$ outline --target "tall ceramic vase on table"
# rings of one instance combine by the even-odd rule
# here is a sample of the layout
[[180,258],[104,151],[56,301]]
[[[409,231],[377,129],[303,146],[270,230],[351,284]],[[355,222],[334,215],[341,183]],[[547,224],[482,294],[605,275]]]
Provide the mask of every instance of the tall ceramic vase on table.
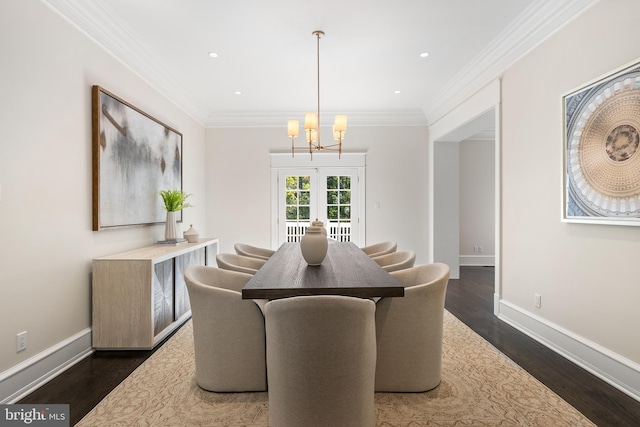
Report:
[[316,217],[316,220],[311,222],[311,226],[317,226],[321,228],[321,232],[323,233],[326,238],[327,234],[327,231],[322,221],[319,221]]
[[167,211],[167,214],[165,230],[165,241],[176,241],[178,237],[177,233],[176,216],[175,218],[176,212],[171,212]]
[[186,193],[179,189],[171,189],[167,190],[162,190],[158,192],[161,197],[163,202],[163,206],[167,213],[165,228],[165,241],[177,243],[179,239],[176,222],[176,212],[179,212],[184,209],[192,206],[185,200],[191,195]]
[[300,246],[303,257],[309,266],[316,266],[320,265],[326,256],[328,245],[327,239],[322,232],[322,228],[318,226],[310,226],[306,231],[300,242]]

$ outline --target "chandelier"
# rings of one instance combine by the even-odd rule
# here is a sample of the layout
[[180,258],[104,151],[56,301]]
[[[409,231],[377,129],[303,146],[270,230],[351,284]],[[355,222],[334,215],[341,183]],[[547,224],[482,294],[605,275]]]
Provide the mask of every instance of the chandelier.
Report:
[[288,120],[288,135],[291,139],[292,158],[297,150],[308,150],[312,160],[314,150],[318,151],[323,150],[337,151],[340,159],[342,145],[342,141],[347,128],[347,116],[340,114],[335,116],[335,120],[333,126],[333,137],[336,143],[329,145],[322,145],[320,139],[320,59],[319,50],[320,38],[325,35],[323,31],[315,31],[311,34],[316,37],[317,63],[317,113],[313,112],[306,112],[304,119],[305,136],[308,145],[300,146],[295,146],[295,139],[299,134],[299,120]]

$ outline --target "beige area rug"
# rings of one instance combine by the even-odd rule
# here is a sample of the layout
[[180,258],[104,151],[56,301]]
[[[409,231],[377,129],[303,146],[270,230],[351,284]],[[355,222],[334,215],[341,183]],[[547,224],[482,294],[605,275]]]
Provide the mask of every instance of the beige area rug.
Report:
[[[377,425],[386,427],[455,426],[594,426],[589,420],[554,393],[501,353],[451,314],[445,311],[444,326],[443,382],[434,390],[424,393],[376,393]],[[168,341],[80,421],[76,426],[242,426],[261,427],[268,426],[268,393],[213,393],[202,390],[195,384],[192,325],[190,320]]]

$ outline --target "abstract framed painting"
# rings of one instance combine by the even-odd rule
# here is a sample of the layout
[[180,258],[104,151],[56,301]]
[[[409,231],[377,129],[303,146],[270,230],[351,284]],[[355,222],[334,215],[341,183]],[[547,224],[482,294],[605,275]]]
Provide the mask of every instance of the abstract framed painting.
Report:
[[563,96],[564,133],[563,138],[563,221],[570,222],[622,225],[640,225],[640,62],[636,61],[601,78]]
[[[92,86],[92,141],[93,163],[93,230],[97,231],[125,227],[151,225],[165,222],[166,217],[159,191],[166,189],[182,189],[182,134],[99,86]],[[182,212],[177,212],[177,220],[181,221]]]

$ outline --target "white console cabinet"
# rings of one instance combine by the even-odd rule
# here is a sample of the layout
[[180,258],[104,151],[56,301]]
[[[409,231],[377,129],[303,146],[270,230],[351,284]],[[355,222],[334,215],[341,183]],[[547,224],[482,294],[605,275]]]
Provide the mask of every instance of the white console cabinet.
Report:
[[92,346],[97,349],[151,349],[179,326],[191,317],[189,298],[184,277],[185,268],[194,265],[216,265],[215,257],[218,252],[218,238],[201,238],[198,243],[185,243],[174,246],[159,244],[93,260],[92,299]]

